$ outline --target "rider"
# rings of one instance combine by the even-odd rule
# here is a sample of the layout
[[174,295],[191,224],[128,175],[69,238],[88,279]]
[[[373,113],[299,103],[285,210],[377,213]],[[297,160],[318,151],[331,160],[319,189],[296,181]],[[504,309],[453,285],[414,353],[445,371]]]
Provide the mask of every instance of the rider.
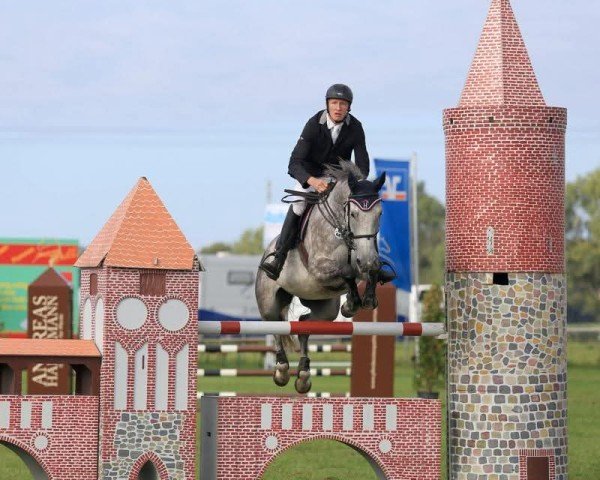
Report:
[[[366,148],[364,131],[361,122],[349,113],[353,98],[353,94],[350,88],[343,84],[334,84],[326,91],[326,109],[318,112],[308,120],[293,151],[289,162],[288,173],[298,181],[294,190],[323,192],[327,190],[329,179],[322,176],[327,165],[338,165],[340,158],[349,160],[354,150],[355,162],[366,179],[369,173],[369,157]],[[298,201],[290,206],[273,254],[269,255],[263,259],[260,267],[273,281],[278,278],[286,259],[288,251],[293,247],[296,239],[301,216],[306,207],[305,201]]]

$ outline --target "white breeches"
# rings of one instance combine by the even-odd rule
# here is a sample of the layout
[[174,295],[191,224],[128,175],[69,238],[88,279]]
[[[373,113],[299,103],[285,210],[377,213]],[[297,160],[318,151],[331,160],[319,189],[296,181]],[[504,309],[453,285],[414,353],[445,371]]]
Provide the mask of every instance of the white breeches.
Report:
[[[292,204],[293,211],[297,216],[301,216],[304,212],[306,208],[306,200],[301,197],[293,197],[292,200],[298,200],[298,202]],[[313,192],[316,190],[310,186],[308,188],[304,188],[297,180],[292,190],[307,192]],[[330,177],[319,177],[319,179],[323,180],[329,183],[333,179]]]
[[[292,197],[298,203],[293,203],[292,206],[294,212],[297,216],[301,216],[304,212],[306,208],[306,202],[304,198],[300,197]],[[308,188],[304,188],[297,180],[295,184],[292,188],[293,190],[307,192],[314,192],[314,188],[309,186]]]

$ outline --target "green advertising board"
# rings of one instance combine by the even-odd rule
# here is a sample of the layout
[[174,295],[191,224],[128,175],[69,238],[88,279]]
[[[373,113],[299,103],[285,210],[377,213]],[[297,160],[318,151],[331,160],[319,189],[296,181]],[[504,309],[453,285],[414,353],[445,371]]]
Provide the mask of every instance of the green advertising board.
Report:
[[65,278],[71,285],[73,289],[73,332],[78,332],[79,304],[79,270],[73,266],[79,254],[79,245],[77,240],[72,239],[8,238],[0,238],[0,336],[25,336],[27,331],[27,290],[29,285],[47,269],[50,265]]

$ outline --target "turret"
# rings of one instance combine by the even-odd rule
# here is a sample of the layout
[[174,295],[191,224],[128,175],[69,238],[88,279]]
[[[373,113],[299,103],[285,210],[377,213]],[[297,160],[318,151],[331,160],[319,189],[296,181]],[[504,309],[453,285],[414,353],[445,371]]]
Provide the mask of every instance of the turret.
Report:
[[448,411],[449,479],[485,479],[494,474],[507,480],[534,478],[565,479],[567,474],[566,393],[566,286],[564,266],[564,170],[566,109],[546,106],[516,21],[508,0],[493,0],[458,107],[445,110],[443,120],[446,143],[446,287],[448,330]]

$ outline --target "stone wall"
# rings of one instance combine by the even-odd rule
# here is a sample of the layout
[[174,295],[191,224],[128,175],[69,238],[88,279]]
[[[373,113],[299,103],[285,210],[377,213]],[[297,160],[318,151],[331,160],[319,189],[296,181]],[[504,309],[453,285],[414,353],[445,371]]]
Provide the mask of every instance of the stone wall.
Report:
[[164,469],[170,480],[186,480],[185,460],[181,450],[186,445],[180,442],[182,429],[184,424],[184,414],[180,413],[158,412],[147,413],[133,412],[121,412],[120,417],[116,425],[114,437],[114,446],[116,453],[116,459],[103,462],[101,468],[103,480],[113,480],[128,479],[136,463],[148,452],[154,453],[152,460],[157,469]]
[[448,273],[446,286],[448,315],[448,363],[449,455],[451,477],[472,480],[484,480],[495,474],[502,480],[519,480],[528,456],[546,456],[556,475],[550,478],[566,479],[567,454],[566,337],[565,327],[566,283],[564,275],[536,273],[509,274],[509,285],[493,284],[493,273]]

